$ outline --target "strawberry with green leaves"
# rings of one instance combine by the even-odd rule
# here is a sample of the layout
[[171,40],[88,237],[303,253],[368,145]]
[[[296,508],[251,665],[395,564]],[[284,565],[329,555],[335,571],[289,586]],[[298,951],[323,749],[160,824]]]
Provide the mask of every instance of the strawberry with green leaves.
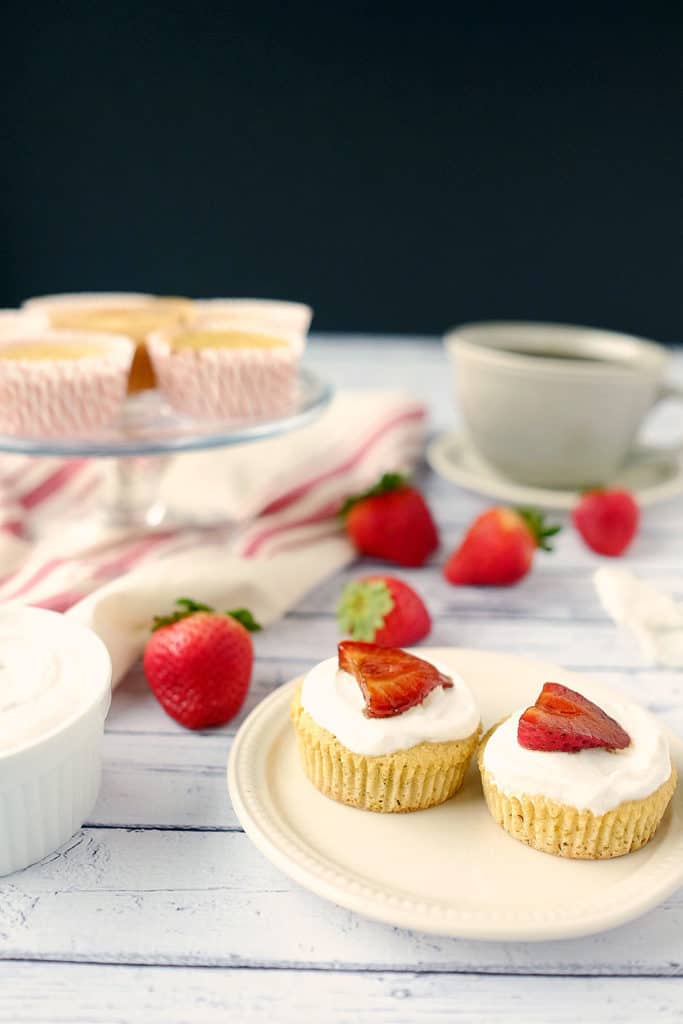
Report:
[[492,507],[476,518],[467,531],[462,541],[446,562],[443,572],[447,581],[454,585],[486,585],[501,586],[513,584],[524,577],[530,570],[536,548],[551,552],[550,538],[559,532],[560,525],[547,525],[542,514],[537,510],[529,508],[512,509],[503,507]]
[[341,510],[347,533],[359,553],[406,566],[421,566],[438,546],[439,540],[437,530],[429,508],[419,491],[408,483],[404,477],[395,473],[386,473],[377,484],[362,494],[347,499]]
[[426,637],[431,630],[431,620],[427,609],[419,595],[407,583],[393,576],[374,575],[350,582],[344,587],[337,608],[337,615],[341,630],[355,640],[371,642],[386,647],[400,647],[412,645]]
[[183,597],[176,602],[177,609],[169,615],[155,618],[152,633],[144,650],[143,667],[150,687],[166,712],[180,724],[192,730],[225,724],[239,712],[249,688],[253,664],[253,646],[250,633],[261,628],[247,609],[240,609],[220,614],[207,605]]

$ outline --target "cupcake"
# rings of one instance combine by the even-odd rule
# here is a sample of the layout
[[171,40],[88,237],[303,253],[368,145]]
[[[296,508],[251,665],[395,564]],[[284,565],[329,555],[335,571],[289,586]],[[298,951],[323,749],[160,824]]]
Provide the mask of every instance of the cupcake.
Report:
[[84,435],[114,423],[126,397],[127,382],[134,349],[132,342],[127,338],[76,331],[52,331],[0,343],[0,432],[12,435],[39,437]]
[[535,705],[514,714],[490,730],[481,743],[478,758],[486,804],[495,821],[510,835],[539,851],[576,859],[603,859],[617,857],[639,849],[653,837],[676,787],[676,774],[664,734],[653,717],[632,702],[604,699],[599,707],[584,696],[558,683],[546,683]]
[[303,343],[277,334],[217,326],[212,328],[190,329],[153,333],[148,340],[148,347],[160,389],[172,407],[179,412],[199,419],[243,419],[258,418],[287,413],[292,407],[296,396],[297,374]]
[[10,309],[0,309],[0,342],[26,337],[45,330],[50,327],[47,315],[39,310]]
[[444,666],[401,650],[381,647],[374,644],[347,640],[339,643],[338,658],[327,659],[313,668],[297,688],[290,707],[303,769],[310,780],[325,796],[361,809],[387,813],[415,811],[437,805],[451,798],[461,787],[480,734],[480,717],[474,698],[460,677]]
[[158,297],[141,293],[79,293],[38,297],[25,302],[25,309],[44,311],[53,327],[92,331],[127,336],[135,342],[135,354],[131,368],[128,389],[132,393],[155,387],[156,382],[146,346],[146,338],[153,331],[176,326],[191,315],[192,303],[188,298]]
[[273,331],[288,337],[304,340],[308,332],[313,314],[311,307],[302,303],[260,299],[234,299],[215,298],[194,301],[191,318],[192,327],[215,326],[230,326],[243,329],[249,329],[269,333]]

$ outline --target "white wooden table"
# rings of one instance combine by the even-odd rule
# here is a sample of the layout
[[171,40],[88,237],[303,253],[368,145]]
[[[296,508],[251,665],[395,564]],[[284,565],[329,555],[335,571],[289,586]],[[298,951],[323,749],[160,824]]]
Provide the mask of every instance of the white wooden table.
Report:
[[[60,852],[0,883],[0,1022],[126,1022],[235,1021],[418,1022],[432,1020],[537,1021],[683,1021],[683,890],[637,922],[604,934],[578,940],[540,944],[490,943],[453,940],[402,931],[363,919],[307,893],[270,865],[241,830],[226,793],[225,765],[233,734],[244,717],[269,691],[333,651],[337,636],[333,610],[342,582],[359,570],[355,568],[321,585],[284,619],[256,638],[257,659],[252,687],[243,715],[228,727],[198,735],[180,729],[161,711],[136,668],[116,692],[107,725],[103,786],[92,819]],[[518,587],[498,590],[452,589],[440,579],[438,558],[427,568],[402,573],[424,593],[435,618],[430,643],[484,647],[555,660],[632,694],[683,735],[683,674],[644,666],[632,641],[618,633],[597,604],[590,577],[598,562],[568,529],[559,537],[554,556],[539,555],[532,575]],[[310,362],[341,385],[405,386],[430,404],[434,431],[454,423],[442,349],[429,340],[386,341],[330,338],[311,345]],[[683,596],[683,498],[650,509],[626,564]],[[441,528],[444,547],[449,549],[485,500],[456,489],[423,470],[420,477]],[[675,435],[676,417],[666,411],[659,416],[659,434]]]

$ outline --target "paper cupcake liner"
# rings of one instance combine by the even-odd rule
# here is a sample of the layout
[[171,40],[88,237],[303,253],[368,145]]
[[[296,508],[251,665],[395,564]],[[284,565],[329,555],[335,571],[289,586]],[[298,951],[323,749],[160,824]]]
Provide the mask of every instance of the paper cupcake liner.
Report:
[[124,307],[154,300],[155,295],[148,293],[104,292],[75,292],[71,293],[59,293],[36,296],[26,299],[21,307],[25,310],[39,310],[49,315],[53,313],[57,314],[69,309],[95,309],[99,307]]
[[385,813],[395,813],[416,811],[440,804],[454,796],[461,787],[479,738],[480,730],[465,739],[438,743],[422,743],[409,749],[378,756],[368,756],[351,752],[331,733],[319,726],[300,704],[300,687],[292,700],[291,715],[296,730],[298,747],[304,771],[312,783],[325,795],[335,800],[361,809]]
[[266,332],[270,329],[284,332],[291,337],[305,338],[309,329],[313,314],[311,307],[302,303],[260,299],[237,299],[213,298],[194,301],[192,313],[192,326],[228,325],[241,328],[248,327]]
[[0,341],[4,342],[32,336],[37,332],[42,332],[49,328],[49,320],[46,314],[39,309],[32,310],[28,309],[0,309]]
[[483,766],[483,752],[487,741],[493,730],[489,730],[480,746],[478,760],[484,795],[489,811],[496,822],[513,837],[539,851],[571,859],[607,859],[621,856],[639,849],[648,843],[654,835],[676,787],[677,775],[673,765],[670,777],[652,794],[640,800],[624,802],[604,814],[597,814],[553,801],[541,795],[508,796],[497,788],[492,776]]
[[249,348],[230,349],[208,348],[173,352],[166,334],[158,332],[149,337],[148,347],[160,390],[175,410],[192,417],[202,419],[255,418],[286,413],[292,408],[296,395],[298,365],[301,346],[294,344],[269,349]]
[[45,315],[55,328],[62,328],[70,330],[91,330],[130,337],[137,347],[129,375],[128,392],[133,393],[154,388],[156,384],[153,368],[146,348],[146,336],[152,329],[148,326],[144,328],[129,324],[124,331],[121,325],[106,327],[80,322],[84,314],[89,315],[104,311],[120,310],[123,314],[130,309],[161,307],[160,318],[155,326],[156,330],[166,329],[192,320],[193,300],[172,296],[159,296],[149,293],[95,292],[91,293],[67,293],[35,297],[24,302],[24,312]]
[[31,336],[32,340],[51,342],[58,346],[60,342],[83,341],[85,337],[102,349],[100,354],[75,359],[31,360],[0,360],[0,432],[18,436],[39,437],[84,435],[108,426],[117,419],[126,395],[128,375],[134,347],[128,339],[78,332],[50,331]]

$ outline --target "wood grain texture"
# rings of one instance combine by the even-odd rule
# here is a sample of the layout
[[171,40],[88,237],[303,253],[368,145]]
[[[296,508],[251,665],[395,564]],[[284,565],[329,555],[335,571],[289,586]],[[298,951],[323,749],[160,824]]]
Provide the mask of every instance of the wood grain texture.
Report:
[[672,1024],[681,1020],[682,981],[675,979],[592,979],[516,978],[397,973],[366,973],[221,970],[12,964],[0,967],[0,1023],[13,1024],[20,1019],[27,1024],[188,1024],[233,1021],[240,1024],[274,1021],[290,1024],[335,1020],[342,1024],[419,1024],[432,1021],[543,1024],[552,1021],[561,1024],[598,1020],[603,1024],[640,1024],[644,1021]]
[[[683,890],[634,924],[586,939],[538,944],[464,942],[407,932],[365,920],[305,892],[265,861],[241,830],[227,795],[224,767],[233,736],[246,715],[268,692],[331,653],[338,638],[333,610],[343,581],[381,567],[368,560],[319,585],[283,620],[257,636],[254,678],[244,710],[232,724],[200,734],[187,733],[167,717],[152,697],[138,665],[116,692],[107,725],[103,783],[98,803],[86,827],[61,850],[32,868],[0,882],[0,1021],[92,1021],[299,1020],[325,1006],[328,1021],[420,1021],[442,1016],[448,1020],[531,1021],[590,1019],[595,1006],[602,1021],[680,1020],[683,995]],[[615,628],[602,611],[592,587],[592,573],[601,563],[568,528],[558,538],[554,554],[537,557],[533,573],[517,587],[494,590],[449,587],[440,575],[440,555],[425,569],[400,571],[423,594],[435,618],[429,644],[482,647],[550,660],[581,671],[643,703],[683,736],[683,674],[646,665],[632,639]],[[448,429],[456,422],[439,345],[401,340],[387,361],[386,349],[369,342],[338,340],[311,344],[310,362],[341,386],[364,385],[369,364],[382,359],[384,385],[406,387],[430,403],[434,430]],[[646,510],[641,533],[624,563],[683,599],[683,497]],[[423,468],[419,475],[449,548],[486,502],[431,475]],[[673,438],[681,428],[665,409],[653,425],[652,436]],[[677,356],[676,374],[683,379],[683,357]]]
[[434,937],[365,920],[300,888],[265,860],[242,832],[206,832],[85,828],[60,851],[33,868],[4,882],[0,895],[0,958],[158,964],[278,967],[357,968],[527,974],[651,975],[674,976],[683,974],[683,890],[633,924],[583,939],[538,943],[490,943]]

